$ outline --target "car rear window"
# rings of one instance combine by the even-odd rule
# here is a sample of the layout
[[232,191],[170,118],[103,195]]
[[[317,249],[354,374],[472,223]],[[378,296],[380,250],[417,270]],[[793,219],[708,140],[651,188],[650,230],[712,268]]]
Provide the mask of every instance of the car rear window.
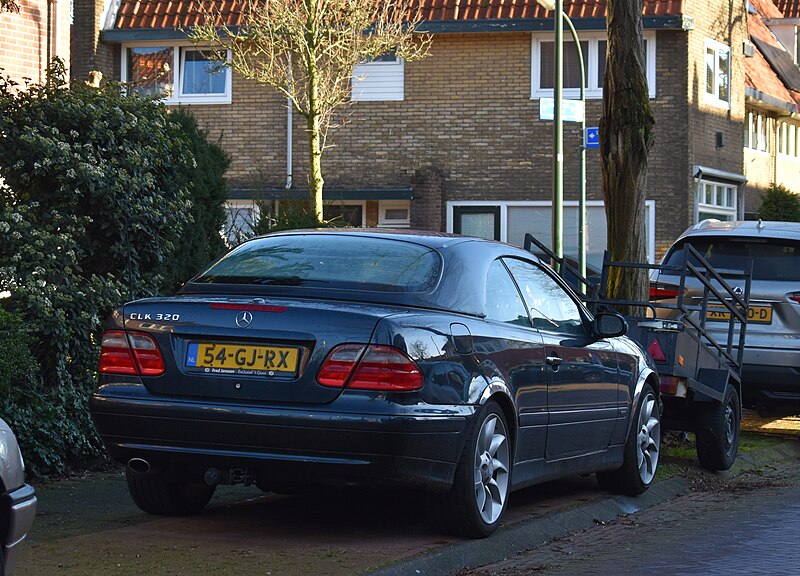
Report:
[[438,281],[441,271],[441,257],[434,250],[414,243],[389,239],[326,233],[322,234],[273,236],[256,239],[240,245],[193,280],[192,282],[264,285],[298,286],[388,292],[422,292],[433,288]]
[[[800,266],[798,266],[798,255],[800,255],[800,242],[790,240],[778,239],[735,237],[707,237],[686,239],[714,268],[723,269],[741,270],[752,261],[753,265],[753,280],[796,281],[800,280]],[[683,257],[683,244],[673,247],[666,260],[666,265],[681,265]]]

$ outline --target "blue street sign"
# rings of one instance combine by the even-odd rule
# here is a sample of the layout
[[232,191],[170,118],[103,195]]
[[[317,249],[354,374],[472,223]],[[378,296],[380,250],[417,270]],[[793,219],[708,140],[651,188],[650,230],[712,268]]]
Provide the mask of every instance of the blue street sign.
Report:
[[587,127],[585,135],[585,148],[599,148],[599,127]]

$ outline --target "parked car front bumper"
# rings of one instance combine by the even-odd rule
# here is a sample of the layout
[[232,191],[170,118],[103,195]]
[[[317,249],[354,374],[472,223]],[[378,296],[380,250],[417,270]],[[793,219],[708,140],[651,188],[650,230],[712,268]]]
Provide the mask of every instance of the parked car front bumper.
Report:
[[36,512],[37,502],[34,489],[27,484],[7,494],[2,497],[3,516],[8,517],[8,525],[0,528],[4,530],[6,537],[3,543],[3,554],[5,561],[5,574],[11,574],[16,564],[16,556],[22,542],[28,533],[33,523]]

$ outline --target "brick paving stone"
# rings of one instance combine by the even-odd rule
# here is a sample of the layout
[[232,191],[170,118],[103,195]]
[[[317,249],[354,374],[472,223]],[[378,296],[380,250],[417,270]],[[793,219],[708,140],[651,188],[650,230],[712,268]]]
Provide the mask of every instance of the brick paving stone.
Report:
[[694,492],[666,503],[604,525],[569,536],[499,563],[459,573],[459,576],[517,576],[533,574],[538,576],[655,574],[675,576],[800,575],[800,554],[797,547],[800,537],[800,466],[795,466],[768,476],[747,474],[727,485],[720,484],[717,490]]

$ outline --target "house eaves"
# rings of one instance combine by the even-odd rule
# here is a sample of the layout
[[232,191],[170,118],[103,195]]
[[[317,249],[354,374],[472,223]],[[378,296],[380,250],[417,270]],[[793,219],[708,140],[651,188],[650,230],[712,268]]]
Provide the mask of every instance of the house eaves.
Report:
[[[113,0],[118,3],[115,21],[107,23],[100,37],[104,41],[114,43],[155,40],[180,40],[186,37],[185,30],[204,22],[209,5],[218,9],[218,23],[233,28],[243,25],[243,0],[215,0],[211,2],[196,0]],[[419,31],[438,34],[453,33],[516,32],[548,31],[553,29],[553,13],[547,11],[534,0],[419,0],[422,19]],[[694,28],[693,19],[684,13],[684,0],[642,0],[643,27],[647,29],[690,30]],[[606,0],[564,0],[564,10],[578,30],[603,30],[606,26]]]
[[793,102],[788,102],[775,97],[748,86],[745,89],[745,94],[746,102],[753,104],[760,108],[785,116],[797,113],[797,105]]

